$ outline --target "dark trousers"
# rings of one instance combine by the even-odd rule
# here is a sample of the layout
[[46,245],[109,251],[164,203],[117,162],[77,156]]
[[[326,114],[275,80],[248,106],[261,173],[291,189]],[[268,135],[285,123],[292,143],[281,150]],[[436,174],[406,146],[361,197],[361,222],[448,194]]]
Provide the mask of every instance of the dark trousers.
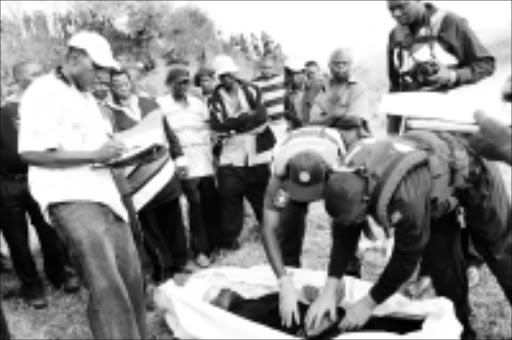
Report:
[[465,260],[468,267],[475,267],[479,268],[484,264],[484,260],[476,250],[473,242],[469,232],[466,228],[461,231],[462,248],[464,253]]
[[[465,263],[466,267],[467,268],[471,266],[479,267],[483,265],[484,261],[482,257],[478,253],[475,248],[473,241],[472,241],[470,233],[467,228],[462,228],[461,224],[457,221],[457,225],[461,228],[461,233],[460,237],[461,241],[461,248]],[[420,270],[420,276],[430,276],[430,273],[427,271],[430,269],[423,265],[421,265]]]
[[[290,201],[283,209],[280,216],[280,220],[278,232],[278,239],[283,259],[284,265],[290,267],[301,268],[301,258],[306,229],[306,219],[308,211],[309,203],[303,203],[294,201]],[[360,260],[355,254],[347,268],[344,274],[356,277],[361,277],[361,265]]]
[[185,266],[188,259],[187,241],[179,198],[174,199],[142,209],[139,213],[141,224],[143,231],[145,248],[153,266],[153,280],[160,281],[171,277],[176,270]]
[[93,336],[97,339],[140,339],[146,336],[146,320],[144,295],[140,261],[129,225],[113,213],[111,209],[98,203],[82,202],[57,203],[50,207],[50,215],[59,233],[68,246],[72,258],[90,295],[88,307],[88,316]]
[[477,251],[483,258],[500,285],[508,300],[512,304],[512,230],[511,207],[503,178],[497,166],[482,160],[475,160],[479,163],[471,181],[471,187],[460,195],[460,199],[466,211],[466,217],[467,229]]
[[14,269],[24,289],[42,292],[43,286],[42,281],[38,273],[34,259],[30,249],[29,238],[28,216],[37,233],[40,243],[44,261],[44,270],[49,281],[56,286],[60,286],[64,281],[66,276],[65,265],[67,261],[67,254],[64,246],[53,227],[46,222],[38,204],[29,193],[27,181],[12,181],[2,179],[0,187],[1,194],[0,201],[1,219],[2,223],[1,227],[4,237],[9,248]]
[[468,282],[466,272],[466,265],[462,247],[461,236],[461,230],[457,214],[455,211],[431,222],[430,239],[424,251],[422,269],[426,270],[431,276],[433,285],[438,296],[445,297],[451,300],[454,304],[457,317],[466,329],[469,327],[469,323],[470,309],[468,291]]
[[4,340],[10,340],[10,334],[7,323],[4,313],[2,305],[1,296],[0,299],[0,339]]
[[182,185],[183,191],[188,202],[188,213],[190,233],[190,249],[194,255],[204,254],[209,255],[216,248],[219,228],[219,221],[220,217],[219,210],[218,195],[215,183],[215,178],[213,176],[181,181]]
[[225,166],[218,167],[218,175],[219,191],[221,199],[221,236],[219,242],[220,247],[230,247],[235,244],[243,228],[244,210],[243,198],[246,198],[249,202],[259,223],[262,224],[263,205],[264,197],[270,174],[269,164],[243,167]]

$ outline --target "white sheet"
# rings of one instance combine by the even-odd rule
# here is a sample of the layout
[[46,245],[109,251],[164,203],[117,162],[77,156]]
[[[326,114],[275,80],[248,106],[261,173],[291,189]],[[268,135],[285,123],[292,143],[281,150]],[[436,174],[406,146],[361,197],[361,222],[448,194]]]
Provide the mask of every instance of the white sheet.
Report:
[[[166,311],[166,321],[177,337],[183,339],[293,339],[294,337],[252,322],[220,309],[205,302],[205,295],[216,296],[215,292],[223,288],[232,288],[247,298],[255,298],[276,290],[276,280],[269,266],[258,266],[246,269],[231,267],[209,269],[193,275],[183,287],[179,287],[171,280],[159,287],[155,294],[156,304]],[[445,298],[438,298],[421,301],[412,301],[401,295],[396,294],[375,310],[374,315],[405,315],[410,317],[419,316],[425,319],[422,330],[404,335],[382,332],[345,333],[336,339],[459,339],[462,329],[454,313],[453,304]],[[340,305],[345,306],[355,302],[366,294],[371,287],[371,283],[353,278],[345,278],[346,296]],[[314,271],[305,269],[290,269],[297,288],[307,285],[322,287],[326,276],[325,272]]]

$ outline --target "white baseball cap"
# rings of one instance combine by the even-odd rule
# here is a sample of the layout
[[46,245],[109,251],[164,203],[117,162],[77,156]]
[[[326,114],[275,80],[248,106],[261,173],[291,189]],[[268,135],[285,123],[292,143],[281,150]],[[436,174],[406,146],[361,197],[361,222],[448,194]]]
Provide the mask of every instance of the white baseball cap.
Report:
[[95,32],[89,31],[80,31],[72,36],[68,42],[68,46],[83,50],[87,53],[94,63],[101,67],[108,68],[119,69],[120,67],[119,63],[114,59],[110,43],[101,35]]
[[231,57],[227,55],[220,55],[215,58],[215,59],[213,63],[214,69],[218,77],[219,76],[229,73],[231,74],[239,72],[239,68]]
[[286,60],[285,67],[294,72],[299,72],[305,69],[305,62],[301,59],[297,57],[291,57]]

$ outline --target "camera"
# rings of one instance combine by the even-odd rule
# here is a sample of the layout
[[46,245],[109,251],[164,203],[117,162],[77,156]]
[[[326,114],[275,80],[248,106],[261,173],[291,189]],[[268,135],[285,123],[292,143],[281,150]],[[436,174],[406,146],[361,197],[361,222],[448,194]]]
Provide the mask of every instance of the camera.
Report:
[[412,71],[413,80],[414,79],[421,85],[431,85],[429,78],[437,74],[440,70],[440,66],[438,62],[434,60],[431,60],[423,62],[418,62]]

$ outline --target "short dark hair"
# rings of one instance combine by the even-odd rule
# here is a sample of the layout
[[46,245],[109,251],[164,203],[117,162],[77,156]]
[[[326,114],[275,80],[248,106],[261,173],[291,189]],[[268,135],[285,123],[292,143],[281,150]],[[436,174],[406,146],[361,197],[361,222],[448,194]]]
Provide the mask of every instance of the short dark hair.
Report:
[[124,75],[125,76],[131,81],[132,81],[132,78],[130,74],[126,68],[122,68],[118,70],[114,69],[113,69],[110,71],[110,75],[111,79],[115,77]]
[[201,67],[196,73],[194,77],[194,86],[199,87],[200,85],[201,80],[203,77],[207,77],[214,78],[215,74],[215,71],[211,68],[205,67]]
[[307,61],[305,64],[306,69],[308,67],[319,67],[319,66],[318,62],[317,62],[313,60],[309,60],[311,61]]

